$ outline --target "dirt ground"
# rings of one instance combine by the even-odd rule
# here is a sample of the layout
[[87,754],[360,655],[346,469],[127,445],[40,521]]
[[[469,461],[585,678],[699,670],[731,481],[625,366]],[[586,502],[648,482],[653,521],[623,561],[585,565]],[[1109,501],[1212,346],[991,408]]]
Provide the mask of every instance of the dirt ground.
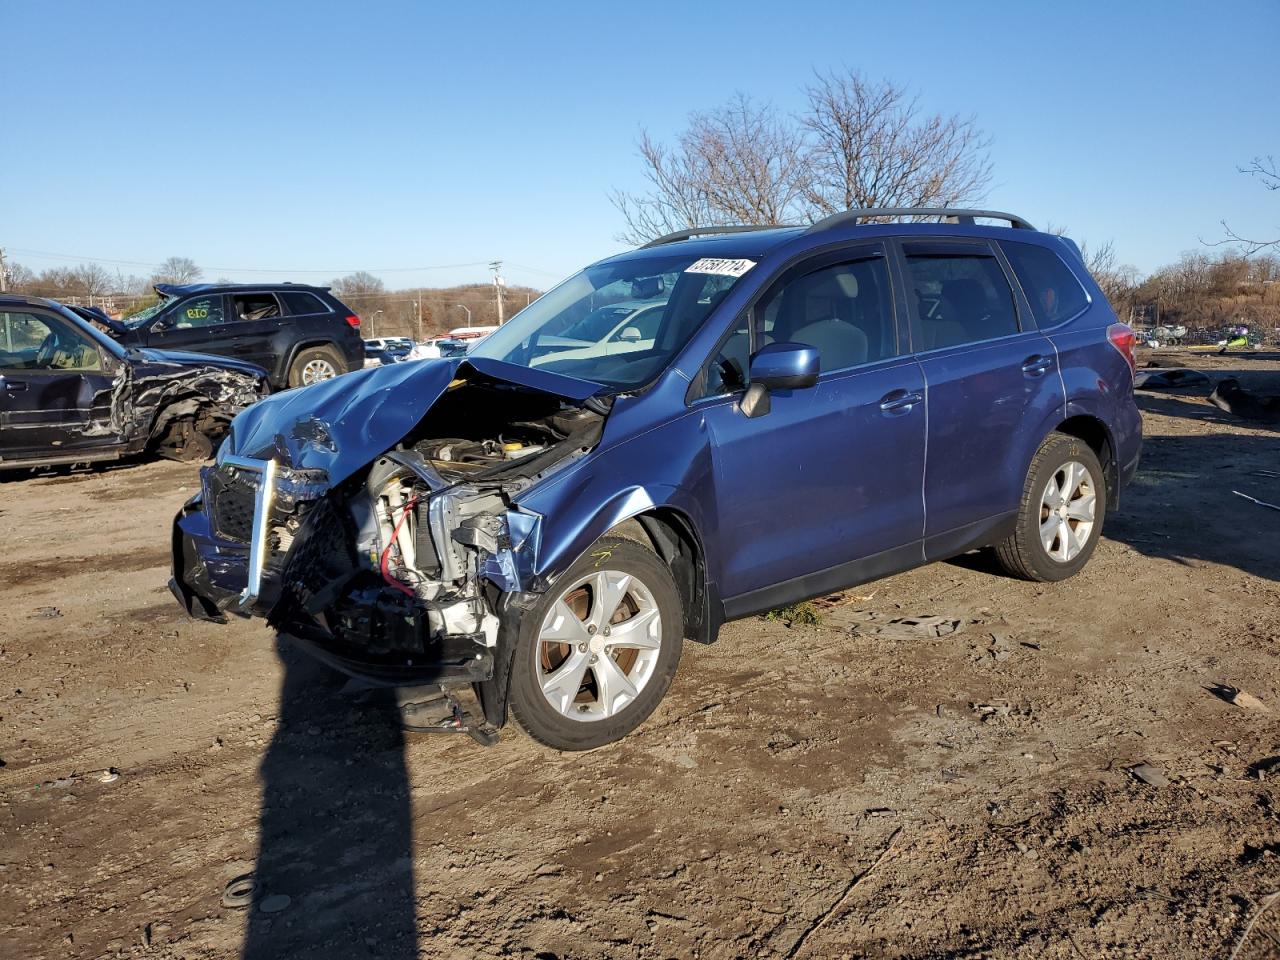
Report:
[[[1280,503],[1280,447],[1280,430],[1233,419],[1206,402],[1203,388],[1142,395],[1147,437],[1143,469],[1084,574],[1055,586],[1006,579],[979,553],[846,592],[814,626],[754,619],[729,625],[714,647],[689,646],[671,695],[653,718],[621,744],[585,755],[551,753],[510,726],[489,750],[465,738],[402,734],[389,696],[344,693],[342,680],[281,648],[259,622],[188,623],[166,590],[169,519],[197,484],[196,467],[163,463],[0,481],[0,957],[359,958],[1228,957],[1266,897],[1280,888],[1280,514],[1232,495],[1233,489]],[[1240,376],[1247,386],[1280,393],[1280,356],[1227,359],[1164,352],[1162,360]],[[1248,934],[1239,957],[1280,956],[1280,903]],[[220,902],[228,880],[255,869],[265,898],[251,911]],[[1229,686],[1259,699],[1230,702]]]

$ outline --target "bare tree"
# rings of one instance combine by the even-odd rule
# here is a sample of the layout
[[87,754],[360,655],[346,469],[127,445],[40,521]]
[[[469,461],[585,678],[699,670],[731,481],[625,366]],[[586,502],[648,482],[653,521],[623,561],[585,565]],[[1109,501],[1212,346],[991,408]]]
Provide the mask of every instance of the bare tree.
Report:
[[190,283],[200,279],[204,272],[191,258],[173,256],[164,261],[156,270],[152,277],[153,283],[165,283],[178,285]]
[[797,213],[802,191],[800,180],[803,150],[801,133],[769,105],[758,105],[741,92],[717,110],[691,114],[688,128],[679,136],[674,147],[664,147],[643,131],[638,146],[650,190],[640,195],[617,191],[612,198],[628,226],[619,239],[638,244],[666,232],[685,228],[736,223],[781,223]]
[[91,305],[113,289],[113,278],[107,270],[95,262],[78,265],[72,272],[72,279],[80,295],[87,297]]
[[376,328],[381,329],[379,311],[385,311],[385,285],[381,279],[365,271],[358,271],[332,281],[331,289],[336,296],[365,319],[367,335],[373,335]]
[[331,285],[333,292],[341,298],[385,294],[385,285],[381,279],[365,271],[359,271],[334,280]]
[[[1257,178],[1267,191],[1280,191],[1280,169],[1274,156],[1269,155],[1265,157],[1256,157],[1246,166],[1237,168],[1239,172]],[[1280,250],[1280,237],[1268,240],[1249,239],[1238,234],[1223,219],[1222,224],[1227,239],[1211,245],[1220,245],[1224,243],[1237,243],[1242,245],[1245,256],[1251,256],[1266,250]]]
[[917,99],[904,88],[887,81],[873,81],[856,71],[820,74],[806,90],[810,108],[800,119],[807,133],[808,145],[805,168],[805,197],[814,218],[857,207],[951,206],[983,199],[991,179],[990,140],[977,126],[973,117],[921,115]]
[[638,244],[670,230],[737,223],[768,224],[815,220],[834,212],[857,207],[947,205],[982,199],[990,181],[989,140],[972,118],[921,114],[916,97],[890,82],[871,82],[855,71],[843,74],[819,74],[806,91],[809,106],[800,116],[786,117],[740,93],[719,109],[691,114],[687,128],[668,146],[643,131],[637,146],[648,187],[639,194],[617,191],[611,197],[627,224],[619,239]]
[[21,264],[15,263],[10,263],[7,268],[7,278],[10,290],[25,293],[33,293],[37,278],[33,271]]

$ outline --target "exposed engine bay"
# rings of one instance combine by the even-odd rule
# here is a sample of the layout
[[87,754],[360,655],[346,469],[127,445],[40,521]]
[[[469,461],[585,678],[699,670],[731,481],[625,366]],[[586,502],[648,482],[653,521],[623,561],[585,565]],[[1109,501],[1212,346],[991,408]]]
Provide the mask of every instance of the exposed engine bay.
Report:
[[529,589],[539,517],[521,513],[513,502],[519,491],[596,445],[608,409],[594,400],[579,404],[540,392],[478,378],[473,382],[455,381],[408,436],[361,471],[330,489],[322,472],[273,465],[268,522],[255,532],[260,487],[267,481],[249,462],[227,455],[205,473],[205,497],[214,535],[258,549],[254,533],[262,540],[261,589],[219,599],[218,608],[267,615],[272,625],[341,659],[384,662],[390,679],[404,670],[438,665],[440,677],[475,682],[492,676],[492,656],[499,630],[498,599],[502,594]]

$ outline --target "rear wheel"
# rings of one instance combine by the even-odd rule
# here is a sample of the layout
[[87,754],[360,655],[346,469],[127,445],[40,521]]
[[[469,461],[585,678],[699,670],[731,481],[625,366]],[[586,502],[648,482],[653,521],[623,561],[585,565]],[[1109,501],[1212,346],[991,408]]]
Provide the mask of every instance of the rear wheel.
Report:
[[679,593],[669,570],[652,550],[631,540],[605,536],[580,558],[521,620],[511,678],[510,704],[517,721],[534,739],[559,750],[586,750],[616,741],[634,729],[652,713],[668,689],[676,671],[682,650],[683,610]]
[[1003,568],[1012,575],[1035,581],[1059,581],[1074,575],[1086,564],[1096,547],[1102,528],[1106,507],[1106,494],[1103,470],[1094,452],[1079,438],[1054,432],[1043,441],[1031,463],[1025,484],[1015,532],[996,547],[996,554]]
[[288,374],[288,382],[291,387],[303,386],[333,378],[345,371],[345,365],[341,356],[332,347],[313,347],[302,350],[293,361]]

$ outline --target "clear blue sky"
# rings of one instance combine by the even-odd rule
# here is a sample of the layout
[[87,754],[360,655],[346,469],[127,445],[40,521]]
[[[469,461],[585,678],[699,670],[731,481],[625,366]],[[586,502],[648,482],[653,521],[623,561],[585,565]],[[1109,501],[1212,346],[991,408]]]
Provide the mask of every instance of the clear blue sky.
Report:
[[5,145],[0,162],[0,245],[33,270],[67,262],[28,250],[113,260],[139,275],[170,254],[195,258],[210,278],[323,280],[359,268],[379,273],[390,286],[438,285],[486,278],[483,265],[402,272],[396,268],[506,261],[509,281],[542,286],[616,249],[620,218],[607,199],[610,188],[638,186],[634,140],[642,125],[661,137],[677,133],[690,110],[714,107],[739,90],[792,110],[813,70],[852,67],[914,87],[928,110],[973,114],[994,139],[991,206],[1063,226],[1087,242],[1115,241],[1120,258],[1146,271],[1219,234],[1224,216],[1240,233],[1280,233],[1280,198],[1235,171],[1257,154],[1280,154],[1280,0],[1228,3],[756,3],[580,3],[65,2],[0,0],[0,67]]

